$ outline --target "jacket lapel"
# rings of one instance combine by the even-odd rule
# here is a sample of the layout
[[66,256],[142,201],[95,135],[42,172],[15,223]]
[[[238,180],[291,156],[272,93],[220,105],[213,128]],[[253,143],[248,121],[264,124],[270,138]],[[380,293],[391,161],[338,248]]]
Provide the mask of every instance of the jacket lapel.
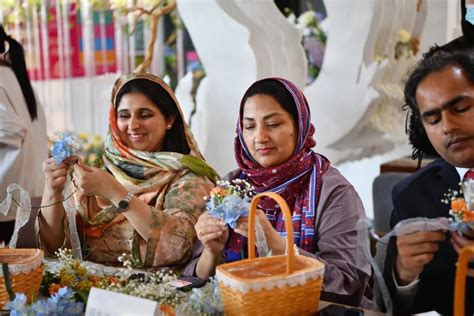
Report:
[[438,208],[435,210],[438,216],[442,216],[447,217],[449,213],[450,205],[440,202],[444,198],[449,189],[454,190],[459,190],[459,184],[460,180],[459,175],[454,167],[444,160],[440,159],[438,169],[434,183],[430,184],[432,188],[433,196],[434,199],[439,201],[442,207]]

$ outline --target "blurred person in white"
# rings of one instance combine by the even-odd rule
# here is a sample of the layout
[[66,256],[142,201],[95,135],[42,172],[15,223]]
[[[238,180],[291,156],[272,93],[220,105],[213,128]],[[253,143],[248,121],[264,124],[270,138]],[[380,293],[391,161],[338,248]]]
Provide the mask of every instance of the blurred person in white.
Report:
[[[27,191],[31,197],[41,196],[44,183],[44,178],[42,172],[42,163],[47,157],[48,150],[45,115],[41,106],[33,91],[27,72],[23,48],[21,44],[5,33],[4,28],[0,24],[0,203],[6,198],[8,184],[17,183]],[[13,204],[7,216],[0,214],[0,242],[8,243],[13,232],[16,214],[16,208]]]

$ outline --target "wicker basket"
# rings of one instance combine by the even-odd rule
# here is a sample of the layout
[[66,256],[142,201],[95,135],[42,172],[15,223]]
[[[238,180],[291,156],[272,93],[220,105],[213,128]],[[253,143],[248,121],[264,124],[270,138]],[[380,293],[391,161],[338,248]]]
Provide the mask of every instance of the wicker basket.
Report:
[[[308,257],[295,255],[293,249],[293,231],[291,217],[288,207],[284,199],[277,194],[267,192],[255,196],[251,203],[249,217],[249,226],[248,259],[220,265],[216,270],[216,275],[226,315],[298,315],[315,314],[317,310],[321,293],[324,265],[318,260]],[[255,258],[255,213],[258,202],[262,196],[271,197],[278,203],[285,217],[285,222],[287,233],[287,249],[291,249],[288,254],[270,257]]]
[[[24,293],[27,297],[29,303],[33,297],[37,299],[43,275],[44,266],[43,257],[43,251],[39,249],[20,249],[0,248],[0,263],[7,263],[8,267],[11,285],[14,293]],[[0,269],[0,309],[4,309],[5,305],[10,299],[6,286],[5,279],[2,269]]]
[[457,266],[455,283],[454,300],[454,316],[465,316],[465,305],[466,279],[468,271],[469,256],[474,256],[474,246],[467,246],[461,250],[458,260]]

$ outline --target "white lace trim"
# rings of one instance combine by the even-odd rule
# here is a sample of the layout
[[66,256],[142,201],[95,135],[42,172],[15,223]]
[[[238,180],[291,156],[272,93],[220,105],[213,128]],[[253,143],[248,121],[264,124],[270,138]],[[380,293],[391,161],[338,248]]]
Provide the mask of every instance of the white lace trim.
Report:
[[282,277],[278,279],[262,280],[257,279],[253,280],[247,280],[246,282],[242,282],[234,279],[222,273],[218,269],[216,272],[216,279],[221,282],[227,286],[245,293],[249,291],[259,291],[263,289],[270,290],[274,288],[279,288],[281,289],[287,286],[294,287],[300,285],[304,285],[309,280],[313,280],[323,276],[324,272],[324,266],[322,265],[321,267],[315,270],[308,271],[304,272],[297,272],[291,275]]
[[[28,273],[34,270],[43,263],[43,255],[42,251],[38,249],[32,256],[32,260],[28,260],[28,262],[22,263],[8,264],[8,269],[10,274],[15,275],[17,275],[21,273]],[[3,271],[4,270],[0,269],[0,276],[4,277],[3,276]]]

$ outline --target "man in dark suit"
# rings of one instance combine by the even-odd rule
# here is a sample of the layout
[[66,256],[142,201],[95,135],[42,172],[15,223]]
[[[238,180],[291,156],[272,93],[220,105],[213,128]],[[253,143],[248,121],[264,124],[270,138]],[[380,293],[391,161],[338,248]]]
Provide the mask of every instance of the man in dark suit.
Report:
[[[408,177],[393,189],[393,210],[390,223],[392,228],[401,220],[416,217],[448,217],[450,206],[441,202],[448,189],[458,189],[460,180],[474,172],[474,52],[469,50],[451,53],[441,52],[424,59],[409,77],[405,89],[405,100],[411,111],[409,137],[414,149],[413,156],[420,159],[424,153],[441,156],[437,160]],[[434,310],[443,314],[453,314],[453,307],[455,266],[460,249],[469,245],[474,245],[474,231],[468,231],[463,234],[454,233],[422,231],[392,238],[388,248],[384,271],[384,277],[394,301],[393,305],[396,313],[405,314]],[[474,312],[474,278],[469,277],[467,281],[466,310],[471,316]]]

